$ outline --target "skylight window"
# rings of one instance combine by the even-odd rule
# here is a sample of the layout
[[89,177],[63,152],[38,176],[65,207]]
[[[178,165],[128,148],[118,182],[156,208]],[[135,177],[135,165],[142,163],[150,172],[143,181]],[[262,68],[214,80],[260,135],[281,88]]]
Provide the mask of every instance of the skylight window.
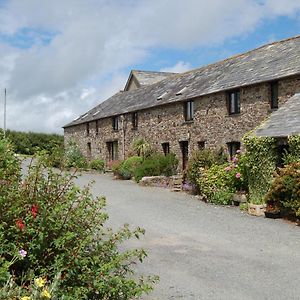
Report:
[[94,113],[93,112],[93,116],[97,115],[100,111],[99,110]]
[[176,93],[176,96],[182,95],[187,89],[186,85],[185,87],[184,87],[179,91]]
[[84,115],[80,118],[83,119],[87,117],[89,115],[87,114]]
[[157,96],[157,100],[162,100],[168,93],[169,92],[164,92],[163,94],[158,97]]

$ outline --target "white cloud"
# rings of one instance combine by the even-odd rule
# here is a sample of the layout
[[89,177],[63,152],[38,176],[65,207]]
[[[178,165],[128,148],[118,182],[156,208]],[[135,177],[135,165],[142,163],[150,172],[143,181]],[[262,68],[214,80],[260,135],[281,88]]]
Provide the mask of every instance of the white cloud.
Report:
[[[12,40],[26,28],[32,30],[32,46],[26,49],[19,49],[0,41],[0,86],[7,86],[10,98],[8,126],[15,129],[41,131],[59,131],[61,126],[122,88],[125,84],[127,75],[122,72],[133,64],[140,64],[146,59],[153,48],[157,49],[164,48],[189,49],[204,45],[221,44],[228,38],[237,37],[252,32],[265,19],[280,16],[299,17],[300,5],[299,0],[262,0],[258,1],[238,0],[219,1],[193,0],[180,1],[168,0],[116,0],[112,1],[102,0],[60,0],[44,1],[42,6],[39,0],[9,0],[6,5],[0,6],[0,37],[4,35]],[[191,68],[190,63],[179,61],[174,65],[161,70],[183,72]],[[45,43],[45,37],[50,37],[49,41]]]
[[187,62],[179,61],[174,66],[162,68],[160,71],[165,72],[167,72],[182,73],[192,69],[192,65],[191,64]]

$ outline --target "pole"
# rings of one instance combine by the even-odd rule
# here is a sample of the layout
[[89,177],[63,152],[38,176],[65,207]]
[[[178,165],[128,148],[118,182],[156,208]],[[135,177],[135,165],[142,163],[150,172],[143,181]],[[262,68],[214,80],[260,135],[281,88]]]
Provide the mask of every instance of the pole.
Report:
[[6,89],[5,87],[4,94],[4,125],[3,129],[4,133],[4,139],[6,135]]

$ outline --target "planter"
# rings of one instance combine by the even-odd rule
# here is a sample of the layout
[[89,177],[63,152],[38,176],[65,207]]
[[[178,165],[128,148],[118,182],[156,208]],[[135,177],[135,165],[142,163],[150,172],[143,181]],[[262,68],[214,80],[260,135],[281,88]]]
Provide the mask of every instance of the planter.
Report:
[[233,195],[233,200],[232,198],[234,205],[239,206],[240,203],[245,203],[247,202],[247,198],[245,194],[243,193],[237,193]]
[[255,204],[249,203],[248,206],[248,212],[250,215],[259,216],[264,216],[264,215],[266,208],[266,204]]
[[269,211],[265,211],[265,217],[268,218],[275,219],[283,217],[281,216],[281,212],[279,211],[275,212]]

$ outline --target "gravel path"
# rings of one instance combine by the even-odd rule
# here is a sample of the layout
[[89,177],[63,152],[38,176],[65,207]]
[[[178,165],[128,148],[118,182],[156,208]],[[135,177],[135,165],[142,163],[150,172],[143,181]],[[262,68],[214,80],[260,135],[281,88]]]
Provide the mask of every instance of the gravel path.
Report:
[[132,226],[140,226],[146,229],[146,236],[140,241],[131,241],[132,246],[141,246],[147,249],[149,256],[147,260],[138,267],[138,271],[145,274],[156,274],[160,276],[160,282],[156,286],[155,291],[142,299],[228,299],[232,300],[269,299],[300,299],[300,228],[282,220],[272,220],[261,217],[253,217],[241,212],[236,207],[218,207],[200,202],[197,198],[186,194],[173,192],[160,188],[141,187],[130,181],[119,181],[113,179],[111,175],[100,175],[85,173],[78,180],[78,184],[82,186],[94,179],[95,183],[92,190],[95,195],[105,195],[107,199],[107,207],[110,217],[110,224],[115,228],[127,222]]

